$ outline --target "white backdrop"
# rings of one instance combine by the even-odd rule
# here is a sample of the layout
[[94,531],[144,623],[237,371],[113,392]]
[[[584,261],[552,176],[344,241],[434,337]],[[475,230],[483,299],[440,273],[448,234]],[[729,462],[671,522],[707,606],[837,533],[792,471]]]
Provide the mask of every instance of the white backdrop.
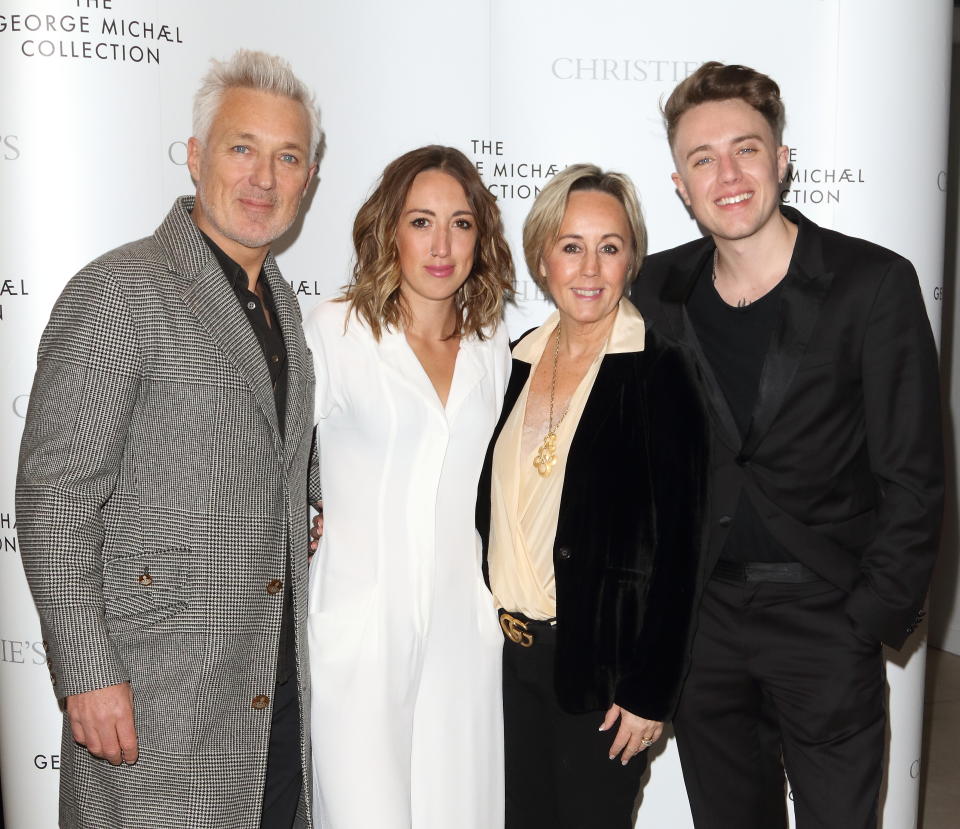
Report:
[[[745,63],[769,73],[780,83],[787,105],[793,176],[784,197],[816,222],[879,242],[908,256],[917,265],[935,332],[940,321],[944,194],[938,186],[945,165],[951,7],[949,0],[771,0],[753,7],[734,0],[589,0],[487,0],[466,5],[424,0],[413,6],[382,0],[355,0],[351,3],[235,0],[229,3],[144,0],[4,0],[0,9],[0,173],[2,244],[0,283],[0,753],[6,821],[11,829],[55,827],[60,720],[39,644],[40,633],[18,555],[13,490],[17,452],[40,332],[66,279],[86,262],[111,247],[152,232],[176,195],[192,190],[184,163],[192,94],[210,56],[224,57],[240,46],[283,54],[318,92],[329,148],[301,221],[278,246],[280,263],[306,308],[344,283],[349,272],[351,219],[387,160],[430,141],[456,145],[475,159],[485,180],[499,198],[520,271],[520,225],[539,186],[566,164],[587,160],[631,174],[642,196],[653,251],[684,242],[698,233],[670,184],[671,163],[657,108],[658,99],[706,59]],[[908,829],[916,825],[924,649],[920,638],[889,663],[891,745],[884,807],[885,829]],[[672,740],[658,749],[637,824],[684,829],[691,824]],[[513,334],[541,321],[548,310],[524,274],[518,303],[507,316]]]

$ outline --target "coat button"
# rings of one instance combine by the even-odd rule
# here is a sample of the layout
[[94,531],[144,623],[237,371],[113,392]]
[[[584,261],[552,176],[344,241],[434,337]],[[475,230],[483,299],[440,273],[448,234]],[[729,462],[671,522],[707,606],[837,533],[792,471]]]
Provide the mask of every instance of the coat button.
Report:
[[153,581],[152,576],[147,572],[141,574],[138,578],[138,583],[142,586],[148,586],[152,585]]
[[719,518],[718,523],[720,527],[725,528],[730,526],[732,522],[732,517],[728,515],[724,515]]
[[265,695],[258,695],[253,698],[252,703],[252,708],[258,710],[262,710],[266,708],[269,704],[269,697]]
[[266,592],[270,595],[274,595],[278,594],[281,590],[283,585],[282,581],[278,579],[274,579],[267,583]]
[[557,553],[558,557],[563,560],[567,560],[571,558],[572,554],[570,548],[563,546],[557,549]]

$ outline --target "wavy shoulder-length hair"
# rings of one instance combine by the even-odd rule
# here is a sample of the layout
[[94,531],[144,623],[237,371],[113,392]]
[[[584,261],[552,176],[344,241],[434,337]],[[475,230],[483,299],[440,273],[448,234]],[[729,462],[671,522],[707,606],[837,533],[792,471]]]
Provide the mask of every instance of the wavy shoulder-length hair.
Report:
[[355,261],[351,283],[345,289],[343,299],[351,304],[351,310],[369,326],[378,341],[384,329],[401,329],[409,320],[409,309],[405,308],[400,292],[402,278],[396,237],[401,213],[414,178],[425,170],[439,170],[451,176],[461,184],[476,222],[477,240],[472,271],[454,297],[459,325],[452,335],[484,337],[484,329],[501,322],[505,303],[513,297],[515,276],[512,257],[503,233],[502,219],[494,197],[484,185],[473,163],[458,149],[430,144],[398,157],[386,167],[374,191],[357,213],[353,229]]

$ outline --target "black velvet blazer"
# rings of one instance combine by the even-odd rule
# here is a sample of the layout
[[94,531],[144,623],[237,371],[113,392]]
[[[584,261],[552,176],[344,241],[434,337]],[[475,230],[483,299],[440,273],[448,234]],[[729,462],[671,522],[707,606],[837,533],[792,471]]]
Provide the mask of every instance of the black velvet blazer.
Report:
[[[644,351],[608,354],[603,359],[569,450],[553,554],[557,597],[556,691],[561,707],[571,712],[606,710],[613,703],[647,719],[664,721],[672,717],[686,670],[699,554],[705,533],[708,428],[695,362],[689,353],[648,330]],[[489,447],[479,482],[476,523],[483,542],[484,573],[488,583],[487,558],[490,522],[491,469],[494,445],[528,378],[532,365],[514,358],[503,410]]]

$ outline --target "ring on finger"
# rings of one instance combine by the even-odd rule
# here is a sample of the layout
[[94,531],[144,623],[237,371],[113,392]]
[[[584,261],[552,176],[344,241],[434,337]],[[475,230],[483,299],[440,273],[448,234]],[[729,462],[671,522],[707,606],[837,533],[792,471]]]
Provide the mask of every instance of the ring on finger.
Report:
[[641,738],[641,742],[643,746],[648,748],[649,747],[653,745],[654,741],[649,739]]

